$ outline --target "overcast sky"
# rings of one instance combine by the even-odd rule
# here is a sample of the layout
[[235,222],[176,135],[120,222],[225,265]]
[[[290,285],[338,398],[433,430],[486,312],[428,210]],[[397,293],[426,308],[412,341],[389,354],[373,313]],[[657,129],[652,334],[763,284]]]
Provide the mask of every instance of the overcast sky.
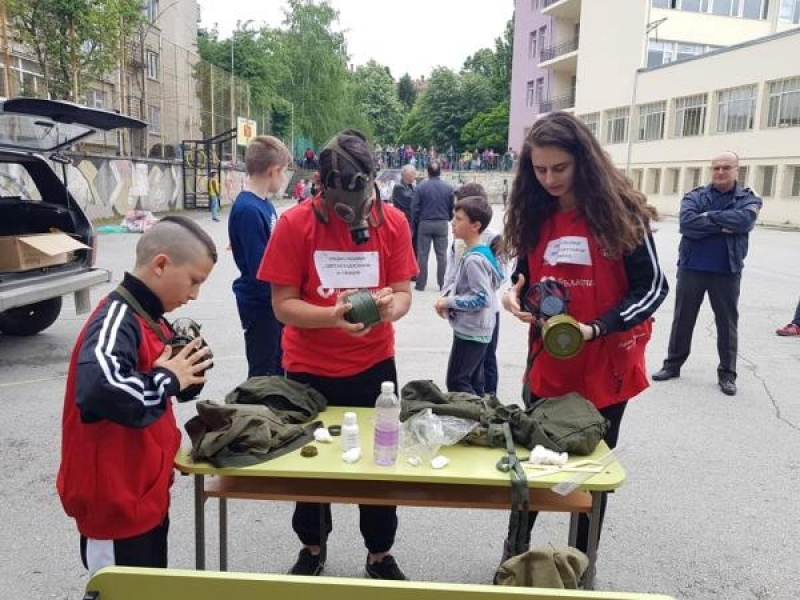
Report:
[[[338,29],[345,32],[351,62],[358,66],[372,59],[389,67],[395,79],[407,72],[414,78],[428,76],[433,68],[441,65],[456,70],[460,69],[465,59],[481,47],[493,47],[495,38],[502,35],[506,23],[513,15],[513,0],[330,0],[329,2],[340,14]],[[201,26],[211,28],[216,24],[222,38],[228,37],[238,21],[252,20],[257,25],[279,26],[283,19],[283,10],[287,4],[282,0],[199,0],[201,11]]]

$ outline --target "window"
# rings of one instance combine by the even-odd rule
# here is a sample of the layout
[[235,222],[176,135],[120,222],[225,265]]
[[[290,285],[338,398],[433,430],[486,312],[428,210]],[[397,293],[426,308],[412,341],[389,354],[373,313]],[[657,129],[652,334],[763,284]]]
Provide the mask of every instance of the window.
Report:
[[[669,8],[693,12],[698,12],[721,16],[738,17],[757,20],[766,20],[770,0],[652,0],[652,6],[659,8]],[[781,0],[790,3],[797,0]]]
[[159,15],[159,0],[146,0],[145,7],[144,5],[146,19],[151,23],[155,22]]
[[800,24],[800,0],[781,0],[779,15],[779,21],[783,23]]
[[688,188],[693,189],[699,187],[701,184],[702,169],[698,167],[692,167],[687,169],[686,177],[687,177]]
[[544,100],[544,78],[537,78],[535,84],[535,102],[540,108]]
[[679,61],[706,53],[719,48],[719,46],[687,43],[675,41],[653,40],[648,40],[647,63],[647,67],[650,68],[675,61]]
[[800,125],[800,76],[788,79],[769,83],[768,93],[769,97],[767,127],[783,127]]
[[627,107],[610,110],[605,113],[605,140],[607,144],[619,143],[626,142],[628,138],[628,130],[629,108]]
[[637,140],[641,141],[658,140],[663,138],[666,108],[666,102],[662,101],[638,106],[639,116],[639,125],[637,135]]
[[91,89],[86,91],[86,106],[93,108],[97,108],[102,109],[106,108],[106,93],[101,90],[97,90]]
[[639,191],[642,191],[643,169],[631,169],[631,177],[632,183],[635,189]]
[[674,194],[678,194],[680,190],[680,178],[681,168],[668,168],[666,172],[666,182],[665,193]]
[[533,107],[535,102],[534,100],[535,96],[534,94],[535,84],[534,80],[529,80],[526,85],[526,107]]
[[747,181],[749,172],[749,168],[746,166],[740,166],[738,170],[738,174],[737,181],[740,187],[747,187]]
[[537,31],[529,32],[528,55],[529,58],[535,58],[537,55]]
[[704,134],[705,128],[707,98],[707,94],[698,94],[698,95],[676,98],[675,103],[674,127],[673,134],[675,138],[700,136]]
[[757,178],[758,182],[757,187],[760,188],[760,194],[764,197],[771,197],[774,193],[776,167],[772,165],[758,166],[757,173]]
[[647,170],[647,193],[656,195],[660,194],[661,188],[661,168],[652,168]]
[[787,181],[788,193],[784,195],[792,197],[800,197],[800,166],[796,165],[788,165],[787,169],[785,180]]
[[146,54],[146,62],[147,76],[149,79],[158,80],[159,78],[159,55],[155,52],[147,49]]
[[580,117],[586,124],[596,138],[599,136],[600,114],[599,112],[595,112],[584,115]]
[[548,29],[544,26],[539,28],[538,35],[538,40],[540,56],[542,52],[546,46],[546,30]]
[[717,92],[717,101],[718,107],[716,132],[725,133],[752,130],[754,120],[756,100],[757,86],[751,85]]
[[161,112],[159,107],[154,106],[150,105],[148,108],[149,132],[151,134],[161,134]]

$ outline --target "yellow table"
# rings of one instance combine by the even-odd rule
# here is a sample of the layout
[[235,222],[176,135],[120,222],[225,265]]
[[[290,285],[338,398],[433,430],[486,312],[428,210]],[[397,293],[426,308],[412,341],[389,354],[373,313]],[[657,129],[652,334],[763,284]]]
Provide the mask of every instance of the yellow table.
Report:
[[[193,462],[185,449],[179,452],[174,465],[181,473],[194,475],[196,568],[205,569],[205,500],[211,496],[219,499],[219,539],[220,570],[227,570],[227,499],[242,499],[430,507],[511,509],[510,477],[496,468],[497,461],[506,454],[505,449],[458,445],[442,448],[440,453],[451,460],[446,468],[438,470],[427,464],[416,467],[407,464],[401,455],[396,466],[382,467],[372,463],[372,409],[330,407],[319,416],[326,426],[341,424],[343,413],[350,409],[359,415],[362,459],[353,465],[342,462],[338,437],[331,444],[315,443],[319,451],[317,457],[305,458],[298,451],[245,468],[216,468],[210,464]],[[620,463],[615,461],[581,484],[579,489],[566,496],[561,496],[549,490],[554,484],[573,478],[573,472],[529,479],[530,510],[571,513],[569,543],[574,546],[577,532],[577,517],[580,512],[590,516],[589,541],[587,551],[590,563],[584,582],[589,590],[593,584],[599,532],[600,493],[615,490],[623,484],[626,475]],[[609,451],[602,442],[593,455],[581,458],[598,459]]]
[[411,600],[674,600],[668,596],[635,593],[603,592],[440,583],[405,581],[384,581],[361,578],[333,577],[310,577],[283,575],[207,572],[172,569],[154,569],[123,567],[107,567],[95,573],[87,585],[87,599],[90,593],[97,594],[97,600],[174,600],[178,599],[203,600],[235,599],[240,600],[288,599],[297,600]]

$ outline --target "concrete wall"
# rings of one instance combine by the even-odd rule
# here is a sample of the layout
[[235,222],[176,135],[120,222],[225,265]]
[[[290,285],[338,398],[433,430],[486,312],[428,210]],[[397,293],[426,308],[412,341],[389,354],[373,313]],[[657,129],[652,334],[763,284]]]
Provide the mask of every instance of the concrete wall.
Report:
[[[73,165],[67,167],[68,186],[75,199],[91,219],[111,219],[124,216],[129,210],[137,209],[158,212],[181,210],[183,206],[183,172],[180,163],[163,161],[115,159],[104,157],[82,157],[73,160]],[[236,171],[223,171],[221,194],[223,204],[230,204],[244,185],[244,173]],[[198,189],[206,189],[205,176],[198,181]]]

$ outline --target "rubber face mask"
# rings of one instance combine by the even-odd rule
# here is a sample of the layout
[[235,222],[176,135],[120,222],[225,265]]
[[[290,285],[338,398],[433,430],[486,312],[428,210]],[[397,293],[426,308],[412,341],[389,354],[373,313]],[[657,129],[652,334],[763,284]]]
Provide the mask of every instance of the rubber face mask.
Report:
[[349,229],[353,243],[362,244],[370,239],[368,219],[374,202],[374,186],[370,185],[363,190],[351,192],[333,188],[326,188],[324,194],[325,201],[339,219],[346,223]]

